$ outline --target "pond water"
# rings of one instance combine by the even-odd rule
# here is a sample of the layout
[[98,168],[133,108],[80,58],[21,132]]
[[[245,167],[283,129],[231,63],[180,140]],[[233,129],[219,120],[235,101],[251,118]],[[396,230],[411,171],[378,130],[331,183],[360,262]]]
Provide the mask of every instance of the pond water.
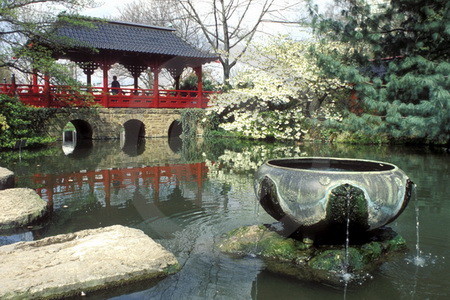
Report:
[[[0,237],[0,245],[25,240],[34,240],[62,233],[119,224],[140,229],[176,255],[182,267],[180,272],[155,283],[139,284],[89,295],[86,298],[141,299],[446,299],[450,298],[450,204],[449,191],[450,155],[442,149],[431,150],[426,148],[328,145],[320,144],[300,145],[268,144],[230,140],[182,144],[164,139],[148,139],[138,145],[121,145],[119,141],[96,141],[73,148],[69,145],[59,145],[39,151],[9,152],[0,153],[1,165],[16,172],[18,186],[35,188],[53,209],[49,222],[30,230]],[[253,174],[259,165],[270,158],[326,156],[379,160],[396,164],[417,184],[417,200],[411,203],[397,220],[389,225],[407,240],[408,251],[384,263],[363,282],[348,286],[329,286],[300,280],[267,271],[262,261],[257,258],[231,258],[216,249],[224,234],[239,226],[275,222],[256,202],[253,187]]]

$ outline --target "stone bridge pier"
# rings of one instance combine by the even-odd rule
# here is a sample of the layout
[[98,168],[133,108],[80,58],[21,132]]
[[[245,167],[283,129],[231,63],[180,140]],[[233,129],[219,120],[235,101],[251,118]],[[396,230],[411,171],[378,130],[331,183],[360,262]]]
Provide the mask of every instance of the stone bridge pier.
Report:
[[68,123],[72,123],[75,128],[77,139],[109,139],[151,137],[159,137],[178,136],[182,133],[181,116],[179,109],[159,109],[137,108],[66,108],[57,112],[43,124],[43,131],[51,137],[62,139],[64,129]]

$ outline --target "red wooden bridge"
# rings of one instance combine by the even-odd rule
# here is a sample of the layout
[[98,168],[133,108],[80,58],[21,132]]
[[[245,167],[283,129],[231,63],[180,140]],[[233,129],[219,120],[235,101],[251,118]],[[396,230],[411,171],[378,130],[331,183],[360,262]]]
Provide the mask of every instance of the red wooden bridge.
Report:
[[[28,84],[19,84],[13,76],[9,84],[5,83],[0,85],[0,93],[18,96],[23,103],[39,107],[91,106],[98,105],[108,108],[203,108],[207,106],[208,96],[212,93],[203,90],[202,65],[217,60],[217,55],[200,51],[194,48],[177,36],[172,29],[132,23],[93,19],[73,16],[74,20],[82,21],[87,25],[69,22],[64,18],[55,22],[46,40],[36,37],[35,41],[26,45],[31,49],[37,45],[49,49],[55,59],[68,59],[81,68],[86,76],[86,87],[77,89],[66,86],[51,85],[49,74],[41,70],[33,69],[33,77]],[[110,87],[109,72],[114,64],[122,65],[134,80],[133,88],[114,88],[114,92]],[[191,69],[197,77],[197,83],[193,90],[180,90],[180,82],[182,74],[187,67]],[[164,69],[171,75],[174,81],[174,90],[159,89],[159,74]],[[139,76],[145,71],[151,71],[153,79],[153,89],[140,89],[138,83]],[[98,68],[103,74],[103,84],[100,88],[92,86],[91,77]],[[38,81],[38,72],[42,72],[42,81]]]
[[117,94],[111,94],[109,88],[97,87],[81,88],[81,91],[67,86],[42,85],[34,84],[15,84],[14,82],[9,84],[0,84],[0,93],[5,94],[18,96],[21,101],[25,104],[38,107],[65,107],[72,106],[77,107],[97,105],[107,108],[126,108],[130,107],[137,108],[207,108],[208,98],[213,92],[208,91],[144,89],[126,88],[121,88],[121,92]]

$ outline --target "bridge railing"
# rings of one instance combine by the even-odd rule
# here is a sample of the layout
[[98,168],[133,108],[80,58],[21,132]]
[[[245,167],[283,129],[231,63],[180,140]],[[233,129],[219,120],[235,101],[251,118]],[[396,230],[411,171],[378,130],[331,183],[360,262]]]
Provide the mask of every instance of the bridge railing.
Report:
[[133,107],[138,108],[207,108],[208,97],[215,92],[205,91],[177,90],[159,90],[155,93],[155,89],[144,89],[122,88],[115,94],[111,88],[106,93],[104,87],[83,87],[78,90],[68,86],[56,86],[52,85],[47,88],[43,85],[30,85],[0,84],[0,93],[12,95],[17,95],[24,104],[43,107],[90,106],[96,104],[108,108],[129,108]]

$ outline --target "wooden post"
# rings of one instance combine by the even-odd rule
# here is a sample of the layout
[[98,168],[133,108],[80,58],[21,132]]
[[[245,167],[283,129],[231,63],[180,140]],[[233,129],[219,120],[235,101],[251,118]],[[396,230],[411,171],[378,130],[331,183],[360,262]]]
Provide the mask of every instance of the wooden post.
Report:
[[86,73],[86,80],[87,90],[90,91],[91,91],[92,81],[92,76],[97,68],[98,68],[99,64],[95,62],[86,61],[84,62],[77,62],[77,64],[83,71],[85,75]]
[[108,72],[110,68],[110,65],[106,63],[104,63],[99,67],[102,69],[103,73],[103,93],[102,102],[103,106],[108,108],[109,106],[109,89],[108,84],[109,86],[108,77]]
[[203,91],[202,72],[202,67],[201,65],[198,67],[194,68],[194,70],[196,74],[198,79],[197,88],[198,92],[198,96],[199,100],[198,99],[197,107],[202,108],[203,106]]
[[33,70],[32,79],[32,92],[34,93],[38,93],[39,91],[38,85],[38,81],[37,70]]
[[48,74],[45,74],[44,77],[44,97],[46,104],[47,102],[47,107],[49,107],[51,106],[51,102],[50,85],[50,78]]
[[138,74],[134,74],[133,76],[134,80],[134,90],[135,88],[134,94],[137,95],[138,93],[137,88],[138,90],[138,80],[139,76]]
[[86,81],[89,88],[92,84],[91,81],[91,77],[92,73],[91,72],[87,72],[86,74],[87,78],[86,76]]
[[174,78],[175,80],[175,90],[177,90],[177,92],[180,88],[180,83],[181,75],[179,75]]
[[160,68],[159,66],[153,69],[154,75],[153,90],[153,94],[155,103],[155,107],[159,107],[160,106],[159,101],[159,76]]
[[15,78],[15,74],[13,73],[11,76],[11,84],[10,95],[13,96],[16,94],[17,87]]

